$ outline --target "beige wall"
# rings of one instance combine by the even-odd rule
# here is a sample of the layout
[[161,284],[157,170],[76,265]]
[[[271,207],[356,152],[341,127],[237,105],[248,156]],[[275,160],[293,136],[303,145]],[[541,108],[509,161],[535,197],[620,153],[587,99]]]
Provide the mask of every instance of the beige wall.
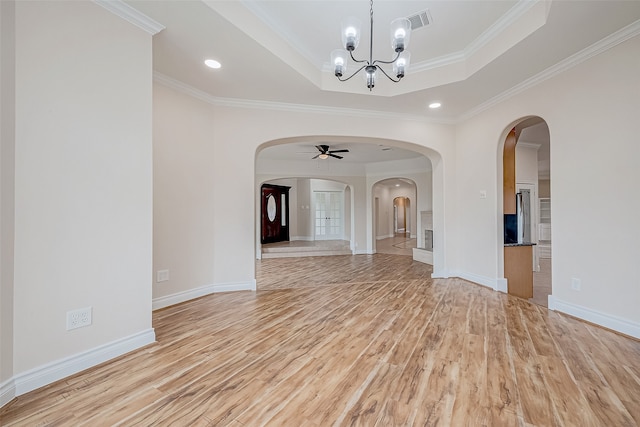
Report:
[[[15,85],[15,246],[13,308],[13,373],[18,393],[37,383],[50,381],[70,371],[49,372],[47,366],[73,356],[141,336],[142,344],[152,341],[150,272],[152,256],[151,36],[91,2],[18,2],[16,6]],[[70,331],[66,331],[66,312],[92,306],[93,325]],[[118,355],[113,351],[82,359],[85,364]],[[41,381],[21,377],[28,370],[31,377],[42,375]],[[71,371],[80,369],[80,364],[70,366]]]
[[530,184],[538,186],[538,148],[532,144],[523,143],[522,141],[518,141],[516,148],[516,184]]
[[[13,304],[14,282],[13,278],[14,248],[14,233],[15,219],[14,215],[15,155],[15,48],[14,27],[15,8],[13,2],[3,0],[0,4],[0,338],[0,385],[9,380],[13,375]],[[3,392],[0,389],[0,405],[9,397],[2,397]]]
[[[156,82],[154,89],[155,157],[174,157],[176,153],[163,153],[172,144],[182,144],[193,151],[188,155],[208,163],[209,174],[196,190],[199,199],[189,201],[160,227],[156,227],[154,238],[155,267],[179,271],[191,270],[192,279],[173,281],[173,272],[168,287],[155,285],[154,298],[169,298],[177,294],[189,295],[194,289],[225,287],[247,288],[254,284],[255,258],[257,253],[259,208],[257,190],[262,182],[277,179],[302,177],[331,179],[350,185],[352,190],[354,215],[353,244],[357,252],[364,253],[371,247],[370,236],[373,229],[367,208],[371,203],[371,186],[363,171],[361,176],[348,176],[349,171],[336,171],[339,175],[328,175],[322,170],[307,171],[284,170],[278,162],[271,161],[267,164],[276,171],[257,169],[256,154],[265,144],[313,135],[339,135],[343,138],[358,139],[359,143],[380,138],[407,145],[434,157],[440,175],[453,172],[454,168],[444,169],[444,158],[453,157],[453,127],[449,125],[356,117],[292,111],[224,107],[198,100]],[[185,233],[199,236],[201,245],[213,256],[209,259],[199,258],[194,262],[182,256],[183,247],[170,245],[172,229],[183,226],[190,227]],[[161,185],[156,177],[155,193],[156,205],[172,203],[172,190]],[[186,176],[173,178],[179,183],[192,179],[187,175],[198,174],[201,167],[190,163],[176,169]],[[444,227],[445,202],[442,189],[433,209],[440,217],[439,227]],[[198,210],[204,206],[213,206],[207,214],[206,228],[203,219],[194,220],[191,211]],[[204,126],[192,126],[188,118],[195,115],[212,124],[212,130]],[[155,176],[160,177],[169,173],[170,165],[156,162]],[[188,139],[208,140],[209,144],[191,144]],[[440,249],[445,250],[444,240],[450,236],[444,231],[439,234],[443,240]],[[159,256],[171,264],[160,267]],[[165,126],[173,127],[172,131],[158,132]],[[453,177],[445,181],[453,186]],[[444,263],[447,257],[441,256],[440,261]]]
[[[520,118],[533,115],[543,118],[549,125],[551,148],[551,178],[553,237],[553,305],[578,316],[637,336],[640,332],[640,312],[637,308],[640,296],[637,243],[640,239],[640,227],[634,226],[640,206],[637,185],[640,180],[640,171],[635,164],[640,152],[635,123],[640,115],[640,88],[637,78],[640,73],[640,37],[636,36],[460,124],[457,130],[458,205],[458,223],[461,229],[456,266],[460,273],[469,277],[487,278],[502,277],[501,211],[502,201],[501,163],[502,143],[508,129]],[[571,290],[571,278],[582,279],[582,291]],[[487,199],[478,198],[478,191],[487,189]]]
[[[213,119],[213,110],[209,105],[192,98],[176,98],[173,93],[156,88],[155,96],[164,102],[154,101],[153,120],[154,148],[153,153],[154,179],[153,252],[153,297],[156,298],[214,284],[215,234],[216,221],[214,205],[218,204],[232,212],[237,209],[230,200],[218,195],[215,190],[216,181],[223,185],[234,186],[233,181],[227,180],[217,172],[214,166]],[[155,274],[159,270],[169,270],[169,280],[157,283]],[[189,289],[183,286],[188,283]]]

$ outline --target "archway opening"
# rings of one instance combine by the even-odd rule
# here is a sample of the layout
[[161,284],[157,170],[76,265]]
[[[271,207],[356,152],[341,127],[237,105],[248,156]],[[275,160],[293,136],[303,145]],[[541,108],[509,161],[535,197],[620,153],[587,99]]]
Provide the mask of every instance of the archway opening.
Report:
[[[335,180],[346,184],[351,197],[352,221],[350,247],[353,254],[375,254],[374,203],[372,187],[377,181],[391,177],[403,176],[413,180],[415,175],[427,177],[419,185],[420,191],[429,194],[417,196],[417,202],[411,201],[411,221],[415,224],[409,231],[415,235],[418,245],[424,246],[424,234],[420,227],[420,211],[432,211],[432,228],[438,230],[434,235],[433,254],[437,256],[439,268],[434,265],[434,277],[444,277],[446,270],[444,216],[444,171],[441,155],[431,148],[409,142],[367,137],[317,136],[291,137],[265,142],[256,149],[256,190],[264,182],[270,179],[306,178]],[[322,159],[317,157],[317,146],[327,145],[336,150],[349,149],[347,153],[339,153],[344,159]],[[261,258],[258,224],[256,219],[256,257]],[[376,161],[367,160],[367,151],[376,151],[375,156],[385,156]],[[409,157],[397,157],[409,153]],[[256,206],[256,218],[260,215]],[[422,206],[423,202],[429,205]]]
[[499,149],[499,163],[502,167],[498,194],[503,194],[499,206],[500,229],[501,233],[499,254],[504,280],[504,286],[502,290],[543,306],[548,306],[548,298],[552,293],[551,240],[551,207],[550,135],[548,126],[544,119],[535,116],[522,118],[513,122],[506,130]]
[[[403,177],[395,177],[381,180],[374,183],[372,187],[373,212],[373,249],[375,253],[382,253],[400,255],[413,256],[413,251],[418,245],[418,231],[421,225],[417,208],[419,197],[430,199],[430,192],[423,189],[424,194],[419,194],[418,186],[414,180]],[[425,182],[419,182],[424,186]]]

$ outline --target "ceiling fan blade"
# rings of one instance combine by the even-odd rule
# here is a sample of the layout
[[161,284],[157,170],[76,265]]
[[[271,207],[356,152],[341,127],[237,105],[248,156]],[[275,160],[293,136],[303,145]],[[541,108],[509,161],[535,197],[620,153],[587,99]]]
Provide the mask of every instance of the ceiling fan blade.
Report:
[[316,155],[310,159],[315,159],[319,157],[321,155],[319,154]]
[[347,149],[343,149],[339,150],[331,150],[328,152],[333,153],[349,152],[349,150]]
[[327,153],[328,155],[338,159],[343,159],[343,157],[341,156],[336,155],[331,153],[330,151],[329,153]]

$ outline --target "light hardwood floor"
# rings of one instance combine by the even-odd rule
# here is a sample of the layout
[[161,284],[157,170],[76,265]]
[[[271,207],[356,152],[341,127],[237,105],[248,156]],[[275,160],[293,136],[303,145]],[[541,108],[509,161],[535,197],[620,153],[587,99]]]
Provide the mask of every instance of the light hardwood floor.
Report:
[[138,426],[162,425],[189,426],[326,426],[333,425],[392,426],[426,425],[457,426],[632,426],[640,423],[640,342],[547,310],[529,302],[457,279],[430,279],[431,266],[411,261],[411,257],[380,254],[368,255],[263,260],[257,264],[258,291],[215,294],[155,312],[153,317],[158,343],[16,399],[0,412],[1,425]]
[[390,238],[381,239],[376,242],[376,253],[383,254],[413,256],[413,250],[416,246],[417,241],[416,238],[405,237],[404,233]]

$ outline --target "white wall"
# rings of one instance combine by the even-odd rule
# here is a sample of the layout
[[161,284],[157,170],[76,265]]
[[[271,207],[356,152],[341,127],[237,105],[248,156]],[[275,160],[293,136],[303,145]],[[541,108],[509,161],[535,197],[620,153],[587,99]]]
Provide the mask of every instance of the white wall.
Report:
[[[213,182],[221,177],[216,174],[213,164],[214,157],[212,107],[193,98],[172,97],[173,93],[156,88],[155,95],[166,102],[154,102],[153,117],[154,202],[153,225],[153,296],[156,306],[169,304],[174,301],[167,301],[163,304],[157,303],[166,297],[184,291],[184,284],[188,282],[193,289],[210,286],[215,282],[213,264],[215,252],[214,242],[215,204],[219,204],[233,211],[234,207],[214,192]],[[155,275],[158,270],[169,270],[169,280],[157,283]]]
[[393,207],[389,189],[387,186],[374,184],[373,189],[373,197],[378,199],[378,211],[374,214],[376,215],[374,229],[374,234],[377,229],[377,233],[373,236],[375,241],[376,240],[393,237],[393,230],[392,226],[393,220]]
[[13,278],[14,268],[14,233],[15,219],[14,215],[15,157],[15,41],[15,10],[14,3],[9,1],[1,1],[0,6],[0,338],[0,406],[10,399],[11,395],[1,385],[10,380],[13,375],[13,302],[14,282]]
[[[189,223],[189,215],[179,213],[170,220],[176,225],[187,224],[193,229],[189,233],[198,234],[212,246],[213,260],[187,266],[179,254],[180,248],[159,248],[160,243],[156,243],[156,253],[162,250],[167,260],[172,260],[171,271],[186,268],[197,270],[194,275],[204,275],[213,270],[212,282],[208,289],[215,292],[216,287],[246,289],[255,286],[255,260],[259,229],[257,222],[259,205],[257,195],[260,183],[275,179],[304,177],[335,180],[351,186],[354,214],[353,244],[355,252],[364,253],[372,247],[367,241],[373,230],[365,208],[370,200],[371,194],[363,169],[357,173],[334,163],[332,170],[315,169],[287,170],[278,161],[256,162],[256,154],[261,147],[314,135],[352,139],[356,143],[380,140],[420,150],[436,159],[439,174],[454,173],[453,167],[445,171],[444,160],[453,156],[453,127],[447,125],[371,117],[347,117],[341,114],[334,114],[281,109],[273,110],[229,107],[198,101],[158,82],[154,87],[155,123],[165,119],[178,135],[184,135],[182,141],[194,150],[193,156],[208,159],[212,173],[199,190],[200,204],[185,205],[183,210],[196,209],[203,204],[213,203],[212,221],[214,231],[199,233],[201,222]],[[203,283],[185,279],[165,294],[159,294],[157,285],[155,297],[173,301],[195,295],[194,290],[202,290]],[[213,127],[212,133],[200,127],[189,127],[177,110],[195,108],[208,118]],[[444,230],[445,190],[440,190],[440,199],[434,198],[434,216],[438,215],[442,241],[439,247],[443,252],[439,260],[444,265],[445,236],[450,234]],[[212,152],[197,143],[194,147],[185,140],[208,138],[213,146]],[[155,197],[171,198],[171,193],[156,187]],[[154,144],[154,156],[163,156],[164,144]],[[156,242],[160,242],[169,231],[157,230]],[[452,185],[455,177],[448,177],[446,181]],[[170,230],[173,224],[167,223],[163,228]],[[175,120],[169,119],[175,110],[177,115]],[[444,188],[445,179],[441,177],[439,181]],[[183,174],[192,174],[188,168]],[[156,139],[163,137],[156,132]],[[161,117],[159,111],[167,111]]]
[[516,145],[516,160],[515,173],[516,183],[522,183],[535,185],[537,188],[538,182],[538,153],[539,145],[528,143],[525,141],[519,141]]
[[[152,205],[151,74],[151,36],[91,2],[17,2],[15,12],[15,243],[13,312],[13,375],[17,394],[154,340],[151,318]],[[93,323],[89,327],[66,331],[66,312],[92,306]],[[84,355],[72,363],[68,358]]]
[[297,209],[298,214],[297,231],[297,238],[300,240],[312,240],[314,235],[313,224],[311,209],[311,190],[310,179],[306,178],[297,178]]
[[[637,77],[640,73],[640,36],[631,39],[560,74],[460,124],[457,129],[458,218],[461,239],[457,241],[458,253],[457,267],[459,274],[484,280],[487,284],[503,275],[501,234],[502,188],[501,174],[502,144],[507,131],[520,118],[532,115],[542,117],[549,126],[551,146],[551,192],[553,196],[552,216],[554,237],[553,244],[553,294],[550,306],[635,336],[640,336],[640,312],[637,308],[640,301],[640,268],[638,263],[640,234],[636,216],[640,208],[640,195],[637,184],[640,180],[640,171],[636,164],[640,154],[635,123],[640,115],[640,88]],[[571,278],[582,279],[582,291],[571,290]],[[478,195],[479,190],[487,190],[487,199],[481,199]]]

